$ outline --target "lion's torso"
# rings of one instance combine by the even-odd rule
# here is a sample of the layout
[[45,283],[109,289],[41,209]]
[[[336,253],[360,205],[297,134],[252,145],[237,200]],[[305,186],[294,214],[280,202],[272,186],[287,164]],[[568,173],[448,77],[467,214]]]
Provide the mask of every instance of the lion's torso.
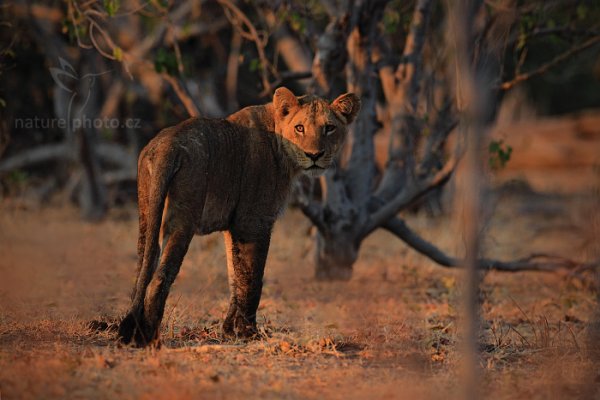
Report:
[[[274,135],[259,129],[248,128],[227,120],[192,118],[176,126],[162,131],[147,147],[140,158],[140,168],[154,164],[156,155],[163,152],[177,153],[175,166],[178,179],[169,187],[168,198],[169,206],[191,207],[202,212],[193,213],[197,234],[206,234],[229,229],[233,225],[251,228],[257,224],[272,224],[285,204],[291,180],[296,172],[288,163],[281,151]],[[191,189],[206,185],[206,199],[192,199],[184,197]]]
[[[193,118],[162,131],[142,150],[138,163],[138,198],[140,219],[138,241],[138,271],[130,310],[119,325],[119,336],[124,343],[134,342],[139,345],[146,345],[158,338],[166,299],[194,234],[206,234],[216,231],[224,231],[230,289],[230,305],[223,326],[224,334],[246,337],[256,334],[256,313],[261,295],[263,274],[273,225],[288,196],[293,178],[302,172],[316,177],[332,165],[347,133],[347,125],[352,122],[360,107],[360,99],[352,93],[341,95],[331,103],[314,96],[297,97],[286,88],[278,88],[273,95],[273,102],[263,106],[248,107],[224,119]],[[158,243],[162,229],[162,246]]]
[[[192,118],[162,131],[149,143],[140,156],[139,169],[146,168],[148,173],[142,176],[150,181],[158,181],[169,178],[167,195],[168,209],[179,209],[184,212],[177,213],[172,210],[171,215],[186,215],[193,219],[196,233],[201,234],[234,229],[251,237],[255,231],[262,231],[272,225],[285,204],[290,191],[292,179],[302,171],[313,176],[320,174],[331,164],[343,141],[346,131],[346,123],[327,102],[318,98],[307,96],[291,100],[297,103],[288,113],[280,114],[285,105],[278,108],[272,103],[262,106],[247,107],[225,119]],[[299,123],[307,130],[302,133],[296,132]],[[324,132],[326,127],[333,127],[334,134]],[[318,155],[318,159],[311,161],[310,156]]]

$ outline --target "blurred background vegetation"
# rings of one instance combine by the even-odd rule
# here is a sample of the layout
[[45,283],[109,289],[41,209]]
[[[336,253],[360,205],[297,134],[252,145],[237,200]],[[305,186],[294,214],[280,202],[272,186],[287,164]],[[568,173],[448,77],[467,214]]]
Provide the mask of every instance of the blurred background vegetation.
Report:
[[[461,112],[455,91],[445,3],[432,1],[265,0],[65,0],[31,1],[10,0],[0,5],[0,192],[3,197],[27,194],[43,203],[51,198],[78,203],[85,219],[96,220],[103,217],[107,209],[135,199],[136,159],[141,148],[161,129],[193,116],[223,117],[244,106],[268,102],[277,86],[285,85],[298,94],[313,93],[331,98],[351,89],[363,97],[363,111],[353,131],[349,147],[340,160],[344,195],[353,206],[345,209],[340,200],[320,199],[318,184],[307,182],[297,190],[299,204],[319,229],[322,238],[341,234],[333,227],[337,222],[365,228],[344,239],[359,244],[343,253],[357,253],[362,239],[377,227],[385,227],[388,217],[415,202],[399,200],[399,193],[413,201],[446,182],[448,175],[435,182],[426,180],[442,172],[451,155],[446,142],[457,125]],[[479,1],[472,40],[472,65],[484,71],[493,100],[488,120],[493,124],[504,99],[512,98],[514,114],[528,110],[537,115],[559,115],[600,106],[600,3],[594,0],[527,1]],[[510,162],[511,149],[500,140],[488,145],[492,170]],[[70,123],[63,127],[55,121],[83,119],[110,121],[80,129]],[[425,184],[404,190],[409,176],[416,176]],[[367,186],[368,194],[353,192],[352,186]],[[331,179],[320,184],[340,185]]]
[[[0,8],[0,109],[2,123],[0,155],[5,158],[35,146],[61,141],[65,133],[56,126],[45,129],[17,127],[14,120],[32,118],[55,119],[55,92],[59,89],[50,72],[50,68],[59,66],[59,57],[64,57],[79,74],[87,68],[97,72],[110,72],[99,78],[93,90],[100,99],[96,112],[103,117],[141,119],[140,128],[129,134],[126,127],[104,128],[98,133],[103,140],[128,145],[133,134],[136,143],[131,151],[136,152],[161,129],[188,117],[189,113],[169,83],[167,75],[177,79],[203,116],[221,117],[241,107],[268,102],[273,89],[282,83],[299,93],[315,91],[311,76],[311,63],[318,48],[318,41],[333,18],[349,6],[345,1],[241,1],[231,4],[248,18],[259,37],[257,44],[248,28],[223,1],[126,1],[116,0],[70,1],[7,1]],[[595,1],[521,1],[512,3],[516,14],[512,30],[514,46],[509,43],[504,59],[504,78],[509,78],[514,71],[527,71],[537,68],[580,42],[600,34],[600,5]],[[526,95],[525,99],[540,115],[555,115],[600,106],[600,48],[595,46],[519,84]],[[396,58],[400,57],[411,21],[414,1],[388,1],[379,27]],[[6,195],[14,191],[26,176],[37,181],[47,175],[57,176],[59,186],[66,177],[51,165],[34,163],[2,174],[2,193]],[[443,34],[443,3],[433,6],[432,27]],[[118,191],[112,194],[110,204],[124,200]],[[131,195],[127,181],[114,183]],[[485,3],[491,15],[499,1]],[[436,54],[426,54],[426,62],[432,62]],[[262,47],[265,59],[261,60],[258,47]]]

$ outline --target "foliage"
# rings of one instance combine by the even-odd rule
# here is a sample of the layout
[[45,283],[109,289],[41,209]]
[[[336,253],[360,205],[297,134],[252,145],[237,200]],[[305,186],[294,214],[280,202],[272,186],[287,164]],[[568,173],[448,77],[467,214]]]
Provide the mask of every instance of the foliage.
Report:
[[178,71],[178,66],[176,57],[174,53],[166,49],[161,47],[157,52],[154,59],[154,66],[156,71],[160,73],[165,72],[173,76],[177,75]]
[[[438,193],[452,175],[454,159],[447,154],[446,139],[455,131],[461,107],[454,83],[453,51],[447,29],[448,5],[428,0],[378,0],[347,3],[315,0],[287,0],[274,4],[261,0],[205,2],[154,0],[136,5],[118,0],[91,2],[68,0],[64,2],[38,2],[26,13],[19,7],[2,7],[3,18],[18,26],[20,34],[12,51],[19,70],[1,71],[0,94],[11,93],[10,101],[0,100],[8,125],[14,120],[34,117],[63,118],[66,103],[47,70],[67,57],[80,77],[98,76],[88,88],[78,87],[87,92],[86,115],[106,117],[120,121],[115,129],[94,128],[89,131],[91,147],[78,146],[73,136],[56,126],[33,131],[11,130],[10,144],[5,153],[12,168],[43,176],[58,174],[57,185],[82,191],[77,171],[85,171],[90,182],[98,186],[89,193],[118,193],[121,188],[134,193],[136,159],[141,147],[161,129],[191,116],[222,117],[240,107],[269,101],[275,88],[284,84],[298,94],[313,93],[331,98],[351,89],[363,98],[363,110],[347,141],[349,160],[340,160],[337,173],[307,187],[324,186],[297,196],[298,203],[319,229],[353,227],[341,233],[356,235],[342,242],[356,245],[355,256],[363,239],[381,226],[410,241],[415,233],[401,224],[384,227],[389,219],[430,192]],[[511,3],[509,8],[488,1],[478,11],[478,24],[471,45],[473,67],[489,66],[494,103],[500,101],[505,91],[524,84],[534,102],[552,112],[586,106],[600,106],[594,69],[598,58],[599,23],[600,7],[595,1],[572,3],[535,1]],[[500,141],[491,143],[487,151],[491,169],[502,169],[511,158],[511,147]],[[127,128],[123,121],[139,119],[139,128]],[[432,244],[414,239],[425,253]],[[448,266],[457,264],[456,258],[441,258]],[[335,195],[339,203],[329,205],[327,196]],[[412,176],[419,181],[416,187],[409,184]],[[72,192],[70,198],[86,198]],[[1,30],[3,40],[11,36]],[[116,202],[109,197],[107,207]],[[491,111],[489,123],[496,117]]]
[[503,140],[492,140],[489,144],[488,148],[489,156],[488,161],[489,165],[492,170],[498,170],[504,168],[510,159],[513,148],[509,145],[505,144]]
[[119,10],[120,4],[120,0],[103,0],[104,7],[109,16],[114,17],[118,10]]

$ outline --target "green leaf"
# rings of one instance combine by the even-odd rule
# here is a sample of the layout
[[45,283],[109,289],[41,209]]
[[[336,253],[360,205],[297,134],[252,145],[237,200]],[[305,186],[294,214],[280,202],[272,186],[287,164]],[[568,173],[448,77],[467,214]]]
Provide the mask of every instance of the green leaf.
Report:
[[502,139],[498,141],[492,140],[489,144],[488,148],[489,156],[489,160],[488,158],[489,165],[492,170],[498,170],[504,168],[511,157],[512,153],[512,147],[508,145],[504,144]]
[[183,26],[182,31],[183,35],[187,37],[188,36],[189,36],[191,32],[192,24],[190,21],[186,21]]
[[257,58],[255,58],[251,60],[249,66],[250,71],[254,72],[259,70],[262,69],[262,66],[259,59]]
[[400,25],[401,21],[400,14],[397,10],[390,10],[383,15],[383,21],[384,29],[386,33],[391,34],[395,33]]
[[21,184],[26,182],[28,178],[28,176],[27,172],[19,170],[13,170],[9,175],[9,180],[13,183],[17,184]]
[[62,32],[63,34],[67,34],[69,38],[69,42],[73,44],[76,39],[75,30],[73,23],[70,20],[65,18],[63,21],[62,28]]
[[155,56],[154,63],[155,69],[158,73],[166,72],[170,75],[175,76],[178,74],[177,61],[175,54],[169,51],[164,48],[159,48],[159,49]]
[[521,32],[518,37],[516,48],[517,51],[520,51],[525,47],[527,35],[523,32]]
[[577,6],[576,11],[578,19],[582,19],[581,20],[586,18],[588,9],[587,8],[585,4],[581,4]]
[[120,6],[120,0],[104,0],[104,7],[109,16],[113,17],[116,13],[118,10]]
[[306,29],[306,22],[304,18],[298,13],[294,12],[290,14],[289,19],[290,26],[293,30],[302,34],[304,34]]
[[113,55],[117,61],[122,61],[123,59],[123,52],[121,48],[117,46],[113,50]]
[[492,141],[489,145],[489,152],[493,154],[493,153],[497,153],[500,148],[500,146],[501,140],[500,142],[496,141]]

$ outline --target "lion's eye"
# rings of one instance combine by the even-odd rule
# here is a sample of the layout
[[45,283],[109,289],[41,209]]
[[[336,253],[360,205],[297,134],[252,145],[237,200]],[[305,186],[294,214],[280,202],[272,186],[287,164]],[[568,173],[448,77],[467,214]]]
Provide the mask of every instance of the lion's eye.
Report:
[[304,133],[304,126],[300,124],[299,124],[295,126],[295,131],[298,133]]
[[329,125],[325,125],[325,133],[329,135],[335,131],[336,127],[335,125],[327,124]]

